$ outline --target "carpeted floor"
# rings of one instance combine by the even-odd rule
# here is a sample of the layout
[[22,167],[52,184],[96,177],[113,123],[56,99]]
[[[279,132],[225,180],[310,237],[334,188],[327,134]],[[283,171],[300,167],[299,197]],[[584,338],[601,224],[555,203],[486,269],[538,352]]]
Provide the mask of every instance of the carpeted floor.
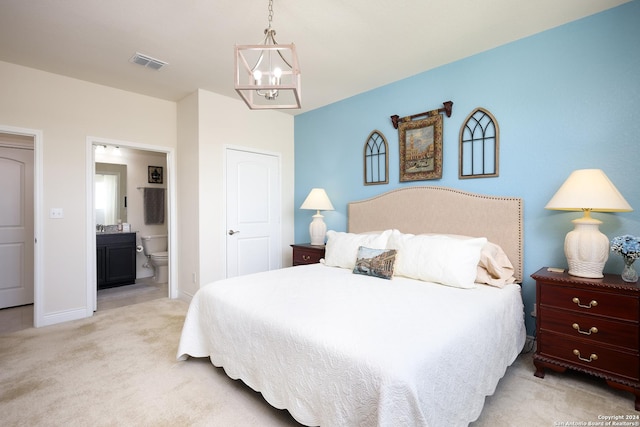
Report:
[[[177,362],[175,357],[187,303],[163,298],[144,303],[98,312],[91,318],[38,329],[29,329],[0,336],[0,423],[4,426],[221,426],[299,426],[288,413],[271,407],[262,398],[239,381],[230,380],[221,369],[213,367],[207,359],[190,359],[185,362]],[[632,394],[610,389],[601,382],[582,375],[548,373],[545,379],[534,378],[530,353],[520,356],[501,381],[494,396],[489,397],[479,420],[471,425],[475,427],[502,426],[556,426],[563,422],[586,423],[600,421],[600,415],[634,415]]]

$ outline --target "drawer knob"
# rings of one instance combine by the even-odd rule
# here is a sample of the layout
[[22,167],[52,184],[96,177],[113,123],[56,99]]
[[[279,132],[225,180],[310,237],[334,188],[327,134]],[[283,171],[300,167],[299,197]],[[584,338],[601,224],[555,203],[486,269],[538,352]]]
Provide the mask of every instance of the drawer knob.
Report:
[[580,299],[576,297],[575,296],[572,300],[573,303],[575,303],[580,307],[589,309],[593,307],[596,307],[598,304],[596,300],[592,300],[588,305],[585,305],[580,303]]
[[304,255],[303,253],[302,258],[305,261],[309,261],[311,257],[308,255]]
[[588,359],[586,358],[581,357],[580,352],[579,350],[575,349],[573,350],[573,354],[577,356],[578,358],[579,359],[585,362],[591,363],[593,361],[597,360],[598,358],[597,354],[593,353],[590,355]]
[[589,335],[598,333],[598,329],[596,327],[592,327],[587,331],[582,331],[580,328],[579,324],[575,323],[573,323],[572,327],[580,333],[585,335]]

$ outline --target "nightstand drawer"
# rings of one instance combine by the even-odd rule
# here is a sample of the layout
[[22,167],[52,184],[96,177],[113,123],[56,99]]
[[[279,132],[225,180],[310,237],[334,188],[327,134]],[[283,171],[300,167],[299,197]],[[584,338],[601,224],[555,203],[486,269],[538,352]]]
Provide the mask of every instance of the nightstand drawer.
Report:
[[622,347],[630,351],[639,351],[638,339],[639,333],[639,327],[637,323],[615,321],[599,317],[580,314],[575,312],[559,310],[542,306],[540,309],[540,318],[543,319],[542,329],[567,335],[571,337],[580,338],[599,344],[609,344],[615,346]]
[[630,296],[594,291],[585,289],[551,286],[542,286],[540,294],[540,304],[548,306],[571,310],[593,315],[598,315],[634,321],[637,321],[640,307],[638,298]]
[[542,345],[538,350],[539,354],[551,357],[558,360],[563,360],[573,365],[581,366],[590,371],[596,370],[606,374],[613,374],[619,377],[622,376],[634,381],[640,380],[638,357],[638,352],[634,353],[614,350],[592,343],[587,343],[582,340],[569,338],[563,335],[553,333],[545,331],[541,331],[541,335],[545,339],[541,339]]
[[320,259],[324,258],[325,252],[325,245],[295,244],[290,246],[294,247],[293,248],[293,266],[300,265],[319,263]]

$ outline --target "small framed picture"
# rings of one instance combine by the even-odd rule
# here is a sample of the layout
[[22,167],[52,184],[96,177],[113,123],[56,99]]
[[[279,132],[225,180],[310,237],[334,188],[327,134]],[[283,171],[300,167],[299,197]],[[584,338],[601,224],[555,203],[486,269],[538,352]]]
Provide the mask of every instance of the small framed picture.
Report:
[[162,184],[163,182],[163,167],[157,166],[148,166],[148,182],[151,183],[158,184]]

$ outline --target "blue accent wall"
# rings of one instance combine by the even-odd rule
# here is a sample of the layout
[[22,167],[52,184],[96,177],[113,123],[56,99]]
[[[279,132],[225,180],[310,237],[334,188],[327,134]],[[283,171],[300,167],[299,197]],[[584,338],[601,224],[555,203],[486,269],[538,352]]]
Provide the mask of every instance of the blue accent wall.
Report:
[[[433,185],[457,188],[476,193],[520,197],[524,199],[524,270],[523,296],[526,307],[528,333],[533,335],[535,323],[529,315],[535,303],[535,282],[528,276],[544,266],[567,267],[563,251],[564,236],[574,227],[570,220],[581,217],[581,213],[544,210],[544,206],[574,169],[599,168],[605,172],[636,211],[628,213],[593,213],[594,217],[604,222],[600,228],[609,238],[623,234],[640,234],[640,1],[633,1],[618,7],[493,49],[300,115],[295,117],[295,206],[299,207],[312,187],[324,187],[336,210],[324,213],[328,229],[346,231],[347,203],[397,188],[413,185]],[[398,131],[391,124],[390,116],[396,114],[402,117],[441,107],[448,100],[454,101],[452,117],[444,117],[442,179],[407,183],[399,183]],[[463,121],[476,107],[484,107],[495,116],[500,128],[500,154],[499,177],[458,180],[458,134]],[[389,185],[363,185],[363,146],[372,130],[379,130],[389,141]],[[295,243],[309,242],[308,225],[314,212],[297,209],[295,213]],[[604,272],[618,273],[623,269],[620,257],[611,254]],[[375,62],[363,65],[362,72],[375,72]]]

